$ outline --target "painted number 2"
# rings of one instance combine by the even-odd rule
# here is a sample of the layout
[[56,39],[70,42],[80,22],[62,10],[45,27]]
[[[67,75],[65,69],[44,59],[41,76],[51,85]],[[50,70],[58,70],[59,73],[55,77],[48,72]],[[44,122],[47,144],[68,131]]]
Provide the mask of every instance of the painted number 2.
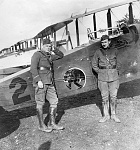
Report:
[[21,86],[19,89],[15,90],[14,94],[12,96],[13,101],[14,105],[22,103],[26,101],[32,100],[31,99],[30,95],[27,95],[23,97],[19,98],[19,95],[24,93],[27,87],[27,82],[23,79],[19,77],[18,78],[14,78],[11,82],[9,86],[10,89],[15,88],[16,83],[17,84],[20,84]]

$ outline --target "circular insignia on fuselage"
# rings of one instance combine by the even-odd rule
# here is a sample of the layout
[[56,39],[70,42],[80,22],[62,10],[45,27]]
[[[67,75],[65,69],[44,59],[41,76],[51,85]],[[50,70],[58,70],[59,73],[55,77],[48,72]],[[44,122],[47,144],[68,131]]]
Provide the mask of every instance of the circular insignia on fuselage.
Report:
[[71,89],[75,90],[73,89],[80,89],[84,87],[86,83],[86,75],[82,69],[74,67],[75,68],[71,68],[67,70],[64,74],[64,82],[66,83],[66,87],[71,90]]

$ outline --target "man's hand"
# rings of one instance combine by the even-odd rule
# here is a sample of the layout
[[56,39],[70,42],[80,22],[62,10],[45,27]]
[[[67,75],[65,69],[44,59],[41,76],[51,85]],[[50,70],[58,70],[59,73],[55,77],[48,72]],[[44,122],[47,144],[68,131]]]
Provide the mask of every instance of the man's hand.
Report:
[[38,86],[39,88],[43,88],[44,86],[42,81],[38,81]]

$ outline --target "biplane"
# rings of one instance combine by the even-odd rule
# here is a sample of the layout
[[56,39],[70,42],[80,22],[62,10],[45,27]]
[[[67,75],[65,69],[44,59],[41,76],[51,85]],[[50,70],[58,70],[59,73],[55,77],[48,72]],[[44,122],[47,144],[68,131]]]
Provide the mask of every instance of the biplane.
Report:
[[[54,45],[58,47],[64,54],[64,58],[54,62],[54,74],[55,82],[59,98],[67,97],[78,94],[97,89],[97,76],[92,68],[91,64],[91,60],[94,55],[94,53],[100,46],[100,38],[97,37],[97,33],[102,31],[106,31],[112,40],[119,51],[119,63],[120,81],[121,83],[130,81],[136,79],[140,77],[140,37],[139,39],[140,31],[140,24],[134,24],[134,18],[133,13],[132,4],[138,2],[139,4],[139,0],[134,0],[111,5],[110,5],[103,8],[85,12],[81,14],[73,16],[65,20],[49,26],[44,29],[35,36],[33,38],[20,41],[13,45],[8,48],[3,49],[0,54],[0,106],[9,111],[25,107],[31,106],[35,104],[34,97],[34,90],[32,82],[32,77],[30,71],[31,56],[32,56],[34,52],[41,48],[42,44],[42,40],[45,38],[49,38],[53,41]],[[124,5],[128,5],[129,15],[129,26],[123,23],[116,27],[112,27],[111,13],[111,9]],[[93,31],[89,28],[87,28],[87,36],[89,40],[88,43],[80,44],[80,36],[78,24],[78,19],[82,17],[86,17],[93,14]],[[107,9],[107,29],[96,30],[96,14]],[[67,26],[72,23],[75,23],[76,38],[77,46],[73,48],[72,40]],[[57,40],[57,32],[62,29],[64,27],[66,35],[66,39],[61,40]]]

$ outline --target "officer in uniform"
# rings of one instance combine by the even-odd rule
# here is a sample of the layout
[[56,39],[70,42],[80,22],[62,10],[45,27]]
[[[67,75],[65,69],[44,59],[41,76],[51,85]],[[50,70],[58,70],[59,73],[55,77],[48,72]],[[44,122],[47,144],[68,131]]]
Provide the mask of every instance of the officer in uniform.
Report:
[[[52,51],[52,45],[49,39],[44,39],[42,49],[34,53],[31,59],[31,67],[30,72],[32,73],[33,81],[33,85],[35,88],[35,99],[36,103],[37,115],[39,123],[39,129],[42,131],[46,132],[50,132],[54,129],[55,130],[62,130],[63,128],[62,126],[58,126],[55,122],[56,113],[57,109],[58,99],[56,91],[54,84],[53,74],[52,61],[62,58],[65,55],[55,47],[54,46]],[[45,102],[45,98],[49,101],[50,105],[49,112],[49,124],[47,127],[44,123],[43,116],[43,106]]]
[[[119,79],[117,67],[117,57],[118,51],[113,45],[110,40],[108,35],[103,35],[101,38],[101,45],[100,49],[96,50],[92,60],[92,65],[93,69],[97,72],[98,76],[98,86],[101,93],[102,99],[102,103],[104,115],[100,121],[98,122],[104,122],[110,119],[110,118],[114,120],[116,122],[120,122],[119,118],[116,115],[117,98],[117,94],[119,86]],[[109,114],[109,107],[110,105],[111,113],[112,114]]]

